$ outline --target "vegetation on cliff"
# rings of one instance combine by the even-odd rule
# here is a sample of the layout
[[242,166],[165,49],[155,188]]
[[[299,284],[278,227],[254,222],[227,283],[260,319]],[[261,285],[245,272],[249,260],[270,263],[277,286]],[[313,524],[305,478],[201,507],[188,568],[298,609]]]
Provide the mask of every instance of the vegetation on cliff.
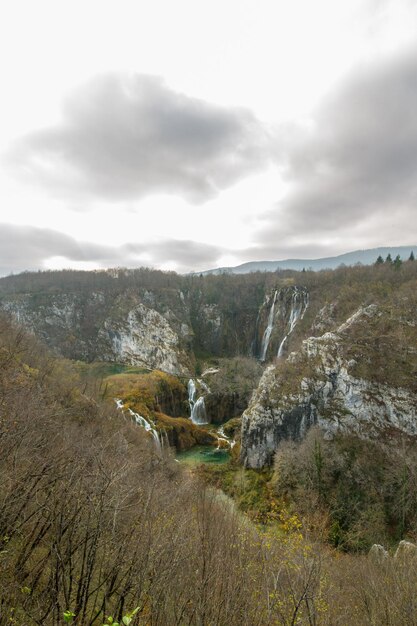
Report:
[[353,551],[368,549],[375,543],[387,545],[405,538],[415,540],[417,536],[417,499],[415,489],[417,477],[417,449],[415,441],[407,437],[374,441],[364,440],[354,436],[340,434],[330,441],[325,439],[319,429],[313,427],[302,442],[282,442],[275,455],[274,474],[272,482],[276,497],[284,498],[288,506],[300,515],[305,525],[309,525],[312,532],[319,532],[322,538],[341,549]]
[[232,502],[218,491],[205,488],[202,482],[174,462],[169,452],[159,452],[149,437],[111,403],[103,403],[93,384],[80,377],[76,367],[57,358],[5,318],[0,318],[0,497],[0,626],[56,626],[71,622],[75,626],[96,626],[129,616],[131,626],[166,626],[177,625],[260,626],[298,624],[330,625],[343,622],[347,614],[351,624],[415,624],[415,568],[408,562],[388,558],[381,564],[366,557],[339,555],[309,538],[308,529],[271,490],[271,485],[255,472],[238,474],[233,483],[248,500],[248,509],[257,507],[256,494],[260,483],[271,499],[260,528],[238,512]]
[[[405,308],[413,309],[416,290],[417,263],[405,260],[400,266],[385,263],[368,266],[344,267],[331,271],[296,271],[259,272],[243,275],[184,276],[145,268],[130,270],[123,269],[87,272],[73,270],[25,273],[0,279],[0,306],[10,309],[51,346],[66,357],[91,361],[114,360],[114,350],[107,334],[122,332],[123,323],[129,311],[140,303],[161,315],[179,339],[176,348],[181,364],[189,366],[196,362],[215,357],[249,356],[255,338],[257,317],[265,298],[277,290],[295,285],[308,289],[309,305],[302,319],[297,323],[288,346],[289,351],[296,349],[303,338],[335,329],[361,306],[377,304],[393,312],[392,325],[397,324],[395,307],[403,302],[406,317],[400,319],[405,344],[411,329]],[[381,327],[381,351],[388,357],[391,344],[384,342],[384,333]]]
[[[175,462],[169,450],[159,451],[150,437],[129,418],[127,407],[153,420],[178,448],[202,442],[187,416],[187,396],[184,383],[166,374],[110,364],[74,364],[54,356],[37,341],[2,316],[0,332],[0,626],[56,626],[70,620],[76,626],[104,624],[110,614],[117,621],[136,609],[131,626],[199,626],[203,624],[257,626],[300,624],[330,625],[344,622],[346,614],[352,624],[416,624],[414,561],[398,561],[391,557],[379,562],[346,551],[365,551],[373,541],[392,545],[403,537],[414,540],[417,530],[415,485],[417,461],[414,443],[391,433],[391,442],[368,442],[345,436],[328,441],[314,431],[300,444],[285,443],[279,448],[273,472],[247,471],[238,466],[239,442],[233,449],[231,464],[192,472]],[[142,270],[137,272],[49,273],[0,280],[1,301],[47,302],[51,295],[79,293],[87,304],[91,291],[101,292],[102,314],[131,288],[180,328],[183,321],[193,330],[183,341],[200,359],[248,355],[259,308],[270,290],[295,284],[307,287],[311,304],[293,332],[291,350],[307,336],[333,332],[360,307],[376,304],[378,314],[346,330],[338,350],[357,378],[415,393],[417,265],[411,261],[396,266],[382,262],[373,267],[342,268],[333,272],[288,272],[242,276],[180,277],[174,274]],[[214,394],[247,394],[261,371],[254,361],[234,358],[220,363],[220,372],[206,379]],[[296,360],[280,363],[278,370],[289,396],[295,384],[314,375],[314,360]],[[86,340],[93,342],[97,328],[92,302],[87,306]],[[225,425],[225,434],[236,432],[238,420]],[[115,396],[125,401],[126,412],[116,410]],[[75,333],[65,339],[72,346],[76,340]]]

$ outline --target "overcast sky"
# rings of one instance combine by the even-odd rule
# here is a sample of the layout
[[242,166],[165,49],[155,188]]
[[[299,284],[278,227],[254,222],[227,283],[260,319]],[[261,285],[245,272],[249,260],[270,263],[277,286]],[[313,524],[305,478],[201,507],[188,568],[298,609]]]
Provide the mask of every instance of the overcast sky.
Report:
[[0,274],[40,268],[89,268],[146,265],[183,272],[258,260],[331,256],[359,248],[417,243],[417,3],[413,0],[210,0],[113,0],[13,0],[0,6],[0,77],[2,82],[0,116]]

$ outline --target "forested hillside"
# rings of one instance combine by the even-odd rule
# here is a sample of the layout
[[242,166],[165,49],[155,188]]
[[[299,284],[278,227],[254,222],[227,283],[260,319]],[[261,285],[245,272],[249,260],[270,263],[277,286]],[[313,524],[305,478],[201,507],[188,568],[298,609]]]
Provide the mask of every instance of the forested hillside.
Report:
[[109,624],[112,620],[134,625],[206,625],[341,624],[349,614],[350,624],[415,624],[415,575],[407,560],[388,558],[382,563],[365,557],[336,555],[323,545],[313,542],[305,528],[278,495],[262,526],[257,526],[238,513],[232,502],[215,490],[208,489],[173,460],[169,451],[156,448],[151,437],[110,404],[103,404],[68,362],[55,358],[41,345],[2,316],[0,326],[0,505],[1,570],[0,591],[0,624],[22,626],[73,623],[79,626]]
[[[297,347],[299,339],[334,329],[361,306],[405,297],[411,290],[416,273],[415,262],[409,261],[400,264],[384,263],[366,267],[340,268],[334,271],[308,272],[281,271],[277,272],[258,272],[245,275],[187,276],[147,269],[85,272],[71,270],[56,272],[25,273],[0,279],[0,307],[9,311],[24,325],[38,335],[51,347],[67,358],[91,361],[113,361],[157,368],[176,374],[188,374],[193,372],[196,362],[210,357],[257,356],[270,309],[270,301],[275,291],[296,286],[308,292],[308,307],[291,335],[286,351]],[[288,319],[290,302],[284,298],[282,309],[276,311],[276,322],[272,331],[267,361],[276,356]],[[155,336],[149,341],[150,332]]]
[[[259,273],[242,276],[184,276],[144,268],[139,270],[115,270],[91,272],[72,271],[25,273],[0,279],[0,305],[65,357],[90,361],[105,360],[147,365],[175,373],[193,370],[195,359],[199,360],[212,356],[226,357],[251,355],[257,329],[257,319],[269,313],[265,308],[269,294],[278,288],[289,286],[307,279],[307,273]],[[143,348],[151,331],[155,336],[149,349]],[[140,347],[134,345],[136,330],[140,333]]]

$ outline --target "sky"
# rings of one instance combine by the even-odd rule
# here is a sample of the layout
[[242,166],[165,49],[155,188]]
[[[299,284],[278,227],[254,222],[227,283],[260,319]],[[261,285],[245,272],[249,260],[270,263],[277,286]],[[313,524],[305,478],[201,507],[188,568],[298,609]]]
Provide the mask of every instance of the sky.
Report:
[[150,266],[184,273],[257,260],[327,257],[358,249],[417,244],[417,3],[413,0],[210,0],[117,0],[15,0],[0,5],[0,275],[35,269],[130,267]]

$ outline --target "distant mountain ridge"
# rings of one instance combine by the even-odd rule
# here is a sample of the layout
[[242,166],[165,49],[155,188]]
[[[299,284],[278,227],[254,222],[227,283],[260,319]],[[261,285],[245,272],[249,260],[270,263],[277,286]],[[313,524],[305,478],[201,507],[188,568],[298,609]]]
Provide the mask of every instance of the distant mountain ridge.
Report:
[[343,264],[349,266],[359,263],[366,265],[372,265],[380,255],[385,259],[389,253],[393,259],[399,254],[403,261],[408,259],[412,251],[417,255],[417,244],[413,246],[380,247],[371,249],[353,251],[336,256],[316,259],[289,259],[274,261],[259,261],[249,262],[233,267],[224,267],[207,270],[202,272],[197,272],[204,275],[228,273],[233,274],[244,274],[258,271],[265,272],[272,272],[278,270],[293,270],[302,271],[303,269],[317,271],[325,269],[335,269]]

